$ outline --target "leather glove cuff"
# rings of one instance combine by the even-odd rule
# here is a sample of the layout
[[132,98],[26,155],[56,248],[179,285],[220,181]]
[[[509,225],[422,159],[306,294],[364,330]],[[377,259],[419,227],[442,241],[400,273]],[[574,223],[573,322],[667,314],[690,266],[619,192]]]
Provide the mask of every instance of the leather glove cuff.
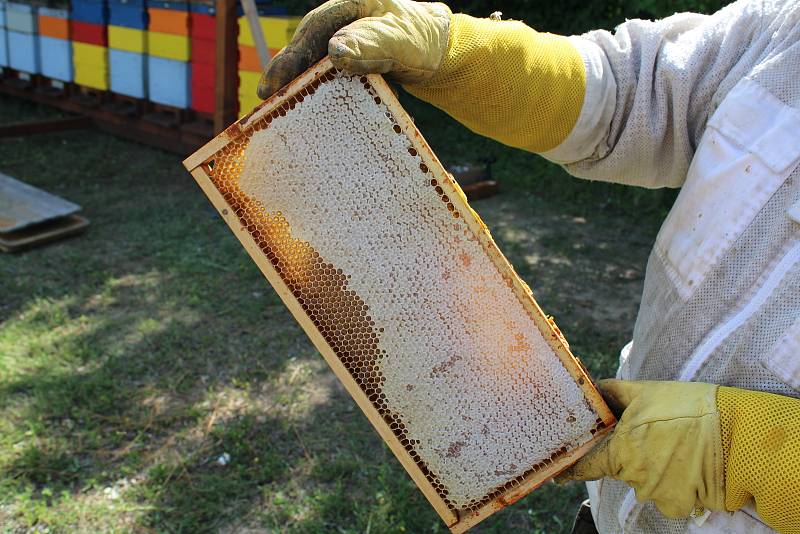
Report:
[[440,67],[431,78],[420,83],[404,85],[410,93],[442,109],[472,130],[509,145],[535,152],[544,152],[556,147],[567,137],[580,115],[586,88],[586,73],[582,57],[567,37],[537,32],[521,22],[480,19],[457,13],[451,17],[447,51]]

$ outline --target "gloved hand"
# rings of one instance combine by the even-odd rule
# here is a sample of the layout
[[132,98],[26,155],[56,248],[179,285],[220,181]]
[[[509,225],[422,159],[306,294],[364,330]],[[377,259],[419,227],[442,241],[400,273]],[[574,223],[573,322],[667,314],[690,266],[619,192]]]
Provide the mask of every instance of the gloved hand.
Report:
[[651,500],[666,517],[686,517],[698,509],[735,511],[753,497],[758,512],[769,525],[782,532],[800,532],[800,400],[793,398],[702,383],[604,380],[599,385],[612,410],[622,412],[622,417],[613,432],[583,458],[555,479],[558,483],[573,480],[594,480],[605,477],[623,480],[633,488],[639,501]]
[[307,14],[300,23],[290,44],[275,55],[262,76],[258,89],[258,96],[264,100],[328,54],[336,67],[358,74],[374,73],[391,74],[392,78],[402,83],[420,82],[431,78],[441,65],[445,55],[448,41],[451,13],[446,5],[438,3],[424,3],[406,0],[330,0]]
[[555,147],[565,139],[578,119],[585,95],[586,75],[583,59],[566,37],[538,33],[520,22],[479,19],[459,14],[453,15],[447,5],[406,0],[329,0],[303,18],[290,44],[273,58],[260,79],[258,97],[266,99],[327,54],[337,68],[358,74],[381,73],[402,84],[412,94],[442,109],[474,131],[513,146],[536,152],[543,152]]

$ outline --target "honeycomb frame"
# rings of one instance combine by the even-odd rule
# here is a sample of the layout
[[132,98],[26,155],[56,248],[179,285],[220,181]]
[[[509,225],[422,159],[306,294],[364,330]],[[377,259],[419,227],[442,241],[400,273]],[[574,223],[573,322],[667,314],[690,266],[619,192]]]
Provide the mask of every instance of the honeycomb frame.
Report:
[[[592,382],[579,359],[572,354],[566,341],[551,318],[546,316],[536,302],[530,289],[519,277],[495,244],[487,228],[469,205],[459,186],[445,170],[396,98],[391,88],[379,75],[355,76],[342,74],[325,58],[268,100],[258,106],[184,161],[184,165],[198,183],[350,394],[452,532],[464,532],[493,513],[516,501],[575,462],[614,427],[616,420]],[[222,190],[214,171],[216,158],[243,150],[253,133],[284,117],[306,98],[310,98],[321,84],[334,80],[339,76],[354,78],[392,121],[394,133],[408,138],[409,153],[418,158],[421,171],[431,176],[431,183],[453,216],[462,219],[539,330],[542,336],[581,391],[586,404],[596,415],[590,439],[571,448],[561,447],[537,464],[528,466],[523,474],[511,478],[468,507],[459,507],[450,502],[442,485],[415,452],[405,436],[402,421],[393,419],[371,390],[348,369],[340,355],[342,348],[333,346],[319,322],[311,317],[308,306],[273,256],[259,243],[259,232],[228,192]],[[373,341],[361,335],[361,343]]]

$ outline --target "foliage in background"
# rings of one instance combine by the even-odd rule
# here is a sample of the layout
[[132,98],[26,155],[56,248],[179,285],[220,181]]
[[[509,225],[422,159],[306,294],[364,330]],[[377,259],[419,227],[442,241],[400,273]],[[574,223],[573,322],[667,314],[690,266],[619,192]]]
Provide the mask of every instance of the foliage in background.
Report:
[[663,0],[645,0],[625,1],[621,0],[599,1],[564,0],[559,2],[548,3],[531,0],[497,0],[490,2],[475,0],[449,0],[448,4],[452,9],[479,16],[487,16],[493,11],[502,11],[504,18],[523,20],[532,27],[545,31],[564,34],[578,34],[595,29],[611,29],[626,19],[637,18],[652,19],[665,17],[676,12],[689,11],[708,13],[715,11],[729,2],[714,0],[680,0],[667,2]]
[[[556,165],[542,163],[537,156],[512,149],[468,132],[445,114],[404,94],[401,98],[405,107],[415,117],[418,126],[434,149],[446,165],[468,163],[477,158],[496,158],[496,176],[501,182],[524,186],[535,194],[569,202],[583,211],[608,210],[638,214],[648,213],[658,217],[664,217],[675,200],[676,190],[647,190],[639,188],[571,179]],[[564,0],[552,3],[530,0],[447,0],[447,4],[454,10],[478,16],[487,16],[494,11],[502,11],[504,18],[522,20],[538,30],[564,34],[579,34],[594,29],[611,29],[627,19],[636,18],[657,19],[679,12],[688,11],[711,13],[729,3],[723,0],[637,0],[633,1],[613,0]],[[286,7],[291,15],[301,15],[320,4],[322,0],[278,0],[271,4]],[[508,171],[527,167],[531,171],[524,176]]]
[[[690,11],[704,13],[712,13],[730,2],[722,0],[635,0],[631,1],[617,0],[563,0],[559,2],[543,2],[539,0],[445,0],[453,11],[462,12],[477,16],[487,16],[495,11],[501,11],[505,18],[522,20],[535,28],[549,32],[567,34],[578,34],[594,29],[611,29],[626,19],[637,18],[653,19],[668,16],[676,12]],[[302,15],[322,3],[322,0],[274,0],[270,5],[286,7],[291,15]]]

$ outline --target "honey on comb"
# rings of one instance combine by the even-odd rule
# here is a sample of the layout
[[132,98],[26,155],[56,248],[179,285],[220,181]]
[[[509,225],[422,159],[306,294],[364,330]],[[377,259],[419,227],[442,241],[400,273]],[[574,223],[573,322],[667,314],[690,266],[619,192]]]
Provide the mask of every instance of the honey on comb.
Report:
[[549,470],[561,457],[590,442],[605,425],[538,325],[541,312],[512,289],[513,272],[495,259],[469,223],[475,217],[449,179],[437,171],[439,163],[424,156],[387,104],[365,76],[349,76],[330,68],[300,88],[290,89],[273,110],[255,114],[237,136],[206,160],[205,172],[230,209],[277,273],[311,323],[444,504],[459,518],[514,501],[517,489],[536,472]]

